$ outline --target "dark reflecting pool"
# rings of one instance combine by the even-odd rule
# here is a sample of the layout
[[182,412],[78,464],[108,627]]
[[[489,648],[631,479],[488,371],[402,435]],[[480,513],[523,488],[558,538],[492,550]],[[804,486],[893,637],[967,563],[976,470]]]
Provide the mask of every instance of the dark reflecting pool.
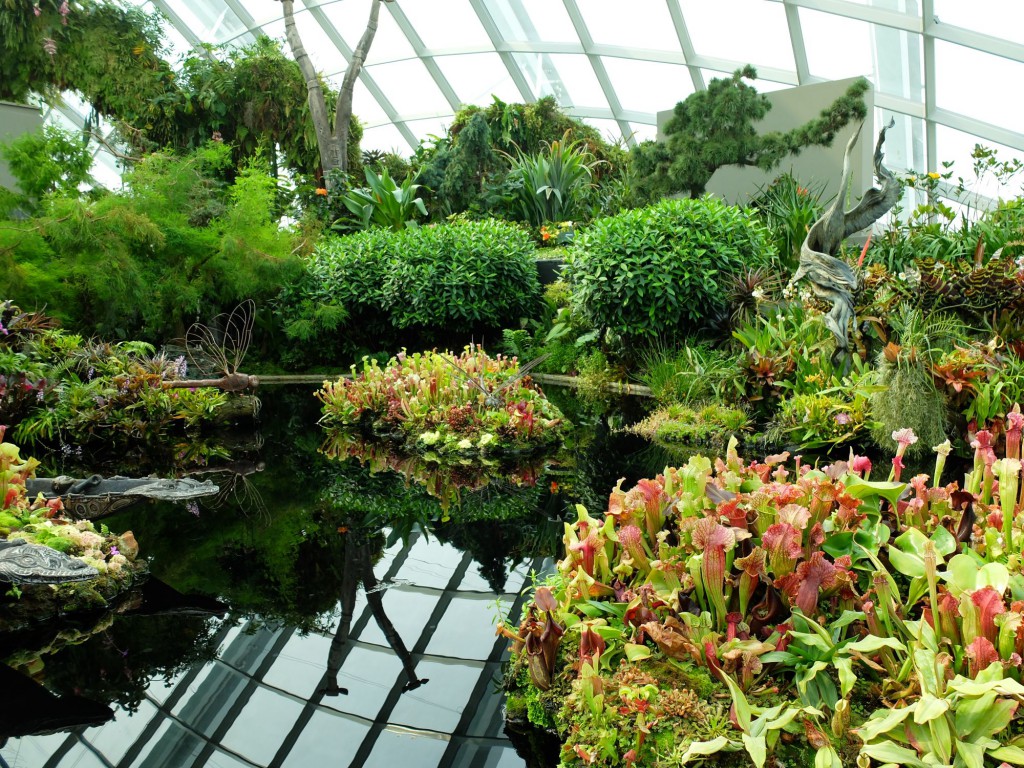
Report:
[[[442,766],[475,767],[542,765],[548,757],[521,757],[503,732],[500,678],[507,642],[495,636],[496,602],[515,621],[531,572],[548,568],[561,545],[563,522],[576,502],[603,510],[610,488],[625,474],[630,480],[661,471],[669,457],[635,438],[613,435],[604,416],[575,433],[572,446],[557,456],[498,463],[483,472],[470,465],[452,465],[439,474],[420,463],[325,440],[310,389],[265,390],[259,434],[240,432],[226,442],[176,447],[177,457],[196,476],[209,477],[223,487],[218,499],[196,507],[146,504],[103,521],[114,531],[133,530],[154,578],[105,612],[0,635],[4,700],[0,723],[0,765],[13,766]],[[156,468],[135,457],[127,471],[143,474]],[[74,472],[77,467],[50,465],[50,471]]]

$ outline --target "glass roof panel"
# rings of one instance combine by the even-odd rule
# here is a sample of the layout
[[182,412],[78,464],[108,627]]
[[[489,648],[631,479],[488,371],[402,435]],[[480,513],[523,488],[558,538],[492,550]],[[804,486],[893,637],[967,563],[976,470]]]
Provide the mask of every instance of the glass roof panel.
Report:
[[1009,180],[1009,184],[1003,184],[991,174],[985,174],[978,178],[973,169],[974,162],[971,156],[975,146],[979,144],[985,148],[995,150],[999,161],[1011,161],[1016,158],[1024,163],[1024,151],[1016,150],[939,124],[936,128],[936,144],[937,158],[940,163],[953,161],[953,181],[963,176],[966,189],[993,199],[1013,197],[1022,193],[1021,187],[1024,177],[1019,174]]
[[575,28],[563,4],[549,0],[508,0],[507,2],[486,4],[486,11],[491,17],[505,41],[552,42],[579,42]]
[[657,131],[656,126],[652,124],[643,124],[634,122],[629,124],[633,132],[632,139],[637,143],[649,140],[655,140]]
[[400,115],[406,117],[419,117],[441,113],[450,113],[451,107],[430,75],[422,61],[414,59],[364,67],[363,71],[374,80]]
[[607,140],[611,142],[616,142],[622,139],[622,133],[618,123],[611,119],[599,118],[581,117],[583,122],[599,130],[602,136]]
[[426,47],[431,50],[491,47],[490,39],[468,0],[432,0],[428,2],[403,2],[401,8]]
[[490,103],[492,94],[507,102],[519,102],[523,99],[498,53],[479,53],[436,57],[434,60],[457,94],[462,104],[474,104],[485,105]]
[[353,111],[363,124],[370,127],[390,123],[390,119],[379,103],[371,94],[360,78],[356,83],[353,95]]
[[223,3],[197,3],[186,0],[166,0],[168,6],[203,42],[219,43],[236,38],[249,32],[247,26]]
[[[321,3],[306,2],[307,5],[319,5],[326,18],[332,25],[351,50],[355,48],[365,28],[369,16],[370,0],[345,0],[341,2],[325,0]],[[366,60],[367,65],[407,58],[415,58],[415,52],[405,36],[397,26],[389,12],[385,11],[380,14],[378,28]]]
[[429,135],[438,136],[444,136],[448,127],[453,121],[454,115],[449,115],[442,117],[438,117],[412,121],[408,121],[406,125],[414,134],[420,140],[426,139]]
[[783,5],[759,0],[721,0],[711,3],[700,0],[682,0],[681,4],[685,21],[696,53],[735,60],[739,66],[746,63],[795,70],[788,26]]
[[799,11],[810,74],[828,80],[835,80],[858,76],[872,77],[875,71],[875,51],[869,23],[800,7]]
[[398,128],[394,124],[388,123],[387,124],[365,129],[360,146],[362,150],[378,150],[388,152],[393,151],[403,156],[407,156],[412,149]]
[[1018,130],[1024,123],[1024,105],[1019,98],[1008,98],[1007,84],[1024,82],[1024,64],[969,48],[936,40],[935,45],[936,75],[936,105],[1002,127]]
[[612,57],[602,57],[605,68],[623,109],[651,113],[670,108],[675,102],[683,99],[694,91],[693,82],[687,66]]
[[937,21],[944,25],[955,25],[1000,38],[1009,38],[1024,44],[1024,5],[1018,0],[981,0],[981,2],[966,3],[961,0],[934,0],[934,9]]
[[916,101],[924,101],[924,72],[922,39],[920,35],[879,25],[872,31],[875,41],[876,63],[875,86],[881,92]]
[[[323,28],[313,15],[309,11],[295,14],[296,26],[302,39],[304,48],[309,55],[316,69],[328,77],[339,75],[337,84],[340,84],[340,75],[347,67],[347,63],[342,54]],[[286,45],[285,49],[290,57],[290,50]]]
[[[794,87],[792,84],[782,83],[775,81],[757,78],[752,81],[745,81],[761,93],[765,93]],[[701,69],[706,84],[714,79],[729,78],[732,76],[732,72],[725,72],[717,70]],[[674,102],[669,106],[674,106]]]
[[588,58],[579,54],[532,54],[516,53],[514,56],[536,96],[553,95],[563,107],[576,106],[599,106],[607,108],[607,100]]
[[[255,24],[260,25],[270,21],[283,18],[283,14],[282,3],[278,0],[244,0],[244,5],[245,9],[251,16]],[[301,3],[295,7],[296,16],[302,11],[303,7]]]
[[679,40],[666,4],[663,0],[631,0],[628,13],[623,13],[621,0],[583,0],[578,6],[594,43],[645,49],[679,51]]

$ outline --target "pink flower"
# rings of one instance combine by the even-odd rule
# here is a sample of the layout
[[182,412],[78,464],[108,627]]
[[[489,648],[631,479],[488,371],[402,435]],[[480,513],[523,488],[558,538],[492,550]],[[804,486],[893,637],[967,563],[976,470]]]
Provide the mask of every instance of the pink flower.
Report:
[[854,456],[851,462],[850,467],[853,472],[858,473],[867,478],[871,470],[872,466],[870,459],[865,456]]
[[904,429],[893,431],[891,436],[898,444],[898,454],[902,456],[905,452],[907,447],[916,443],[919,440],[911,428],[905,428]]
[[835,422],[839,425],[845,425],[850,423],[852,419],[849,413],[841,412],[835,415]]

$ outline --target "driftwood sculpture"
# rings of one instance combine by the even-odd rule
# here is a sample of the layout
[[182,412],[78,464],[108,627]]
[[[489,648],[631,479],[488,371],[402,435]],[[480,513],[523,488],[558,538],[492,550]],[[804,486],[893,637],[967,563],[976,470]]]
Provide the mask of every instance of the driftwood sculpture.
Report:
[[860,132],[860,126],[851,138],[846,147],[842,180],[835,201],[811,227],[802,245],[799,266],[791,281],[791,285],[807,278],[815,296],[832,303],[832,309],[825,317],[825,324],[836,338],[836,349],[832,356],[833,364],[849,351],[848,329],[855,318],[854,294],[860,289],[860,276],[850,265],[836,257],[842,242],[851,235],[873,224],[894,206],[900,196],[900,187],[892,172],[882,164],[883,154],[882,150],[887,130],[895,125],[893,120],[879,132],[873,159],[875,173],[880,185],[867,190],[858,204],[852,210],[844,211],[843,202],[852,172],[852,153]]

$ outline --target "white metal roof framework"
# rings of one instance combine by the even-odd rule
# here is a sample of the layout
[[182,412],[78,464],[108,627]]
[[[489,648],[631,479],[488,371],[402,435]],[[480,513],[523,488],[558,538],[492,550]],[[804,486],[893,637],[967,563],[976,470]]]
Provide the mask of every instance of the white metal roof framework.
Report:
[[[937,170],[941,161],[954,160],[958,173],[969,176],[969,154],[976,142],[995,147],[1003,158],[1024,157],[1024,105],[1015,95],[1024,79],[1024,6],[1016,0],[834,0],[634,0],[627,4],[614,0],[396,0],[385,4],[377,34],[356,88],[355,112],[365,124],[363,146],[408,154],[422,138],[441,134],[461,104],[488,104],[493,94],[505,101],[531,101],[550,94],[569,112],[628,144],[654,136],[657,113],[747,63],[757,66],[761,91],[863,75],[873,82],[879,118],[896,117],[897,127],[886,146],[890,164],[900,169]],[[278,0],[146,0],[142,5],[165,14],[173,54],[185,54],[200,42],[244,46],[261,32],[283,40],[282,6]],[[296,22],[317,67],[336,83],[341,79],[368,16],[370,0],[298,0]],[[991,184],[974,189],[987,194],[1006,194]],[[77,122],[75,108],[60,110]]]

